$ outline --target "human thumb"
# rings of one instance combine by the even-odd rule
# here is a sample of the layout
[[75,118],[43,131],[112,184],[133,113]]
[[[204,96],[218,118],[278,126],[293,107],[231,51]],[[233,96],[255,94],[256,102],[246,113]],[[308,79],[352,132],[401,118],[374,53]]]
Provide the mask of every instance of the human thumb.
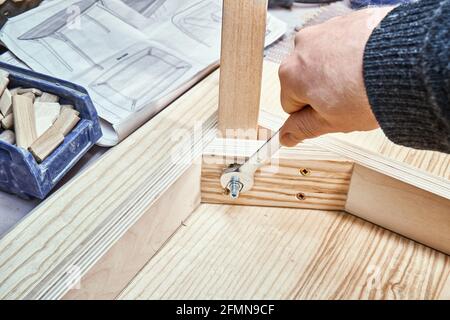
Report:
[[313,138],[333,131],[326,120],[316,111],[312,107],[308,106],[301,110],[290,115],[283,126],[280,131],[280,143],[285,146],[291,147],[296,145],[303,140]]

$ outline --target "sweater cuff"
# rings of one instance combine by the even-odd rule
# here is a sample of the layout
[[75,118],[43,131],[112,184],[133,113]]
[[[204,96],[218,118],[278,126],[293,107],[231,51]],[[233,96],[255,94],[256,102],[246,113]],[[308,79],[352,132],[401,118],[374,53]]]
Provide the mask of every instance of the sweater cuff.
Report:
[[366,45],[364,56],[364,78],[366,90],[372,110],[380,126],[388,138],[396,143],[420,149],[426,149],[450,152],[450,127],[448,119],[448,96],[439,91],[445,90],[442,80],[442,73],[439,66],[445,69],[448,61],[439,61],[439,52],[435,52],[434,42],[438,40],[433,32],[435,28],[446,24],[439,19],[445,19],[445,14],[441,16],[444,1],[420,1],[397,7],[390,12],[372,33]]

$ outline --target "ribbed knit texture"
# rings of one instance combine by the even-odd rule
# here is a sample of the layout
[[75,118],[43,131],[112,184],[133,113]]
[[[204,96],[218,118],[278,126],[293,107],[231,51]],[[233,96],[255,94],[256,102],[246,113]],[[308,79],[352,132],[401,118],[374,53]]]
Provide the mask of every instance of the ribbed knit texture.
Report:
[[413,3],[399,6],[389,13],[373,32],[366,46],[364,56],[364,77],[366,89],[371,107],[382,129],[389,139],[396,143],[415,148],[434,150],[450,153],[450,12],[450,0],[423,0]]

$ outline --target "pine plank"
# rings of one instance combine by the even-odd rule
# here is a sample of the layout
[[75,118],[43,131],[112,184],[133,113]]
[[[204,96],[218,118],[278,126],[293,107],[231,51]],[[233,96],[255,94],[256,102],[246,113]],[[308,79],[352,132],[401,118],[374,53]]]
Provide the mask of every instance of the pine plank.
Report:
[[448,256],[345,213],[311,210],[202,204],[160,252],[148,264],[122,293],[119,299],[345,299],[426,299],[443,298],[446,289],[445,284],[450,274],[450,260]]
[[[221,156],[220,147],[224,145],[220,140],[217,145],[209,146],[211,153],[206,150],[203,157],[202,180],[202,203],[209,203],[300,208],[327,210],[344,210],[353,167],[353,162],[316,147],[301,145],[292,149],[283,148],[273,157],[271,162],[257,171],[255,175],[253,188],[247,192],[241,194],[240,198],[233,200],[225,193],[220,183],[220,178],[224,170],[230,162],[234,163],[234,157],[237,153],[236,148],[230,148]],[[251,155],[257,148],[245,148],[243,140],[239,146],[246,151],[239,155],[244,158]],[[232,155],[231,159],[227,159],[227,154]]]
[[267,0],[224,0],[223,5],[221,60],[219,104],[219,129],[223,137],[257,138],[258,117],[260,102],[264,44],[266,28]]

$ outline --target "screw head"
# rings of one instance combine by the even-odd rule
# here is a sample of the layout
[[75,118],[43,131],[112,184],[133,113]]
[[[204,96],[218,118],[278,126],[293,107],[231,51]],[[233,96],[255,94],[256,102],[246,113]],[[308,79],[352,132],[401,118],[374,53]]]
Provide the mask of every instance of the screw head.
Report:
[[303,176],[308,176],[312,173],[311,172],[309,169],[305,168],[301,168],[299,171],[299,173]]
[[297,200],[298,200],[302,201],[306,199],[306,197],[304,193],[297,193],[296,196]]

